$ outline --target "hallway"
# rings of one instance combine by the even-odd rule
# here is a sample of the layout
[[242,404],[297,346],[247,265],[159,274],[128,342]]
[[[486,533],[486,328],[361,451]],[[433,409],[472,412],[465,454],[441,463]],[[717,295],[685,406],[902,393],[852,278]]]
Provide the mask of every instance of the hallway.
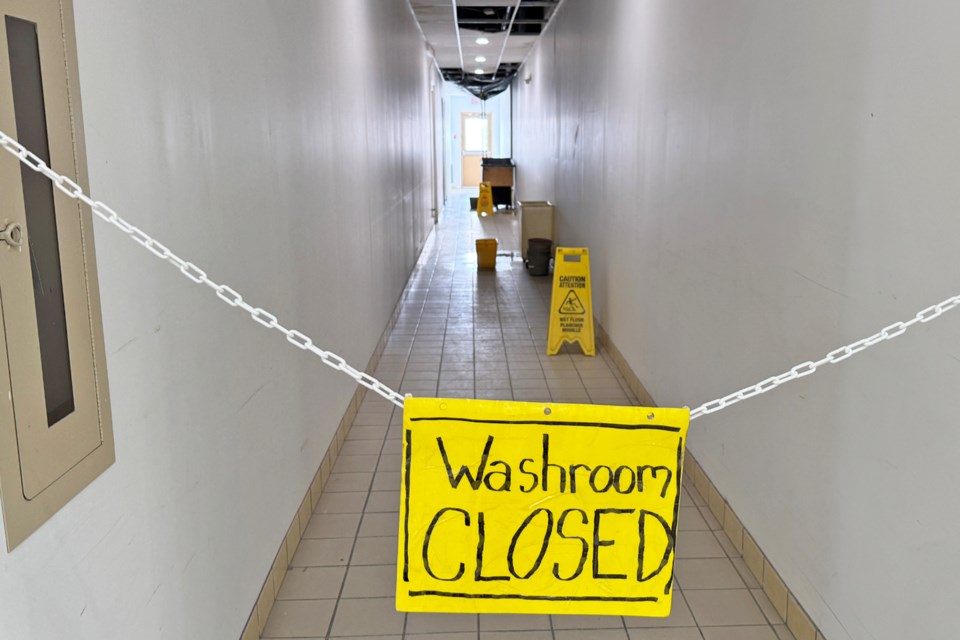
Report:
[[[687,481],[680,513],[680,535],[676,567],[678,588],[672,615],[669,619],[568,616],[402,614],[394,610],[402,412],[379,397],[367,393],[280,589],[262,638],[432,638],[438,640],[575,640],[782,640],[793,638],[694,487]],[[499,256],[496,273],[476,271],[475,238],[500,236],[502,250],[517,219],[509,214],[482,220],[468,210],[466,195],[460,194],[449,203],[407,286],[398,319],[375,374],[383,382],[413,395],[605,404],[637,404],[606,350],[593,359],[573,352],[545,357],[550,279],[525,275],[521,261]]]
[[[710,3],[687,0],[328,0],[322,2],[65,0],[0,0],[0,540],[0,640],[314,640],[338,638],[713,640],[925,640],[957,637],[960,507],[949,488],[960,485],[960,310],[956,239],[960,234],[960,87],[959,3]],[[678,561],[655,594],[614,594],[600,565],[600,514],[615,513],[616,468],[662,469],[615,438],[603,445],[578,433],[563,436],[569,464],[548,463],[548,441],[521,443],[513,420],[486,418],[487,403],[433,403],[441,412],[465,407],[459,421],[496,424],[497,447],[474,449],[453,426],[416,441],[431,454],[399,503],[401,392],[416,396],[531,401],[517,411],[584,414],[575,426],[630,426],[593,416],[639,404],[692,411],[670,479],[670,535],[658,538]],[[518,215],[479,219],[467,206],[480,181],[491,183],[495,202],[551,203],[531,234],[589,251],[597,357],[570,348],[545,356],[552,279],[530,277],[519,258]],[[403,528],[404,564],[453,586],[470,559],[474,586],[499,578],[537,593],[447,592],[431,587],[401,590],[401,608],[442,612],[451,597],[494,603],[476,610],[554,615],[399,615],[393,600],[400,514],[413,523],[459,509],[466,528],[432,540],[446,570],[430,573],[432,524]],[[476,463],[475,510],[443,494],[461,489],[442,446],[448,433]],[[557,513],[528,577],[511,560],[534,519]],[[549,554],[582,540],[601,594],[577,583],[587,560],[567,580]],[[572,604],[596,600],[576,613],[643,614],[668,583],[677,589],[670,619],[563,616]],[[573,495],[575,469],[612,470],[602,507]],[[509,484],[527,501],[506,519],[479,500]],[[569,509],[539,502],[553,468],[567,469]],[[648,588],[646,509],[636,504],[637,582]],[[474,240],[498,239],[497,270],[478,272]],[[594,516],[581,538],[561,535],[561,519],[576,509]],[[424,519],[409,514],[418,481],[432,504]],[[516,482],[538,454],[543,461],[536,489]],[[568,329],[580,328],[589,311],[570,303]],[[487,462],[515,472],[493,489]],[[586,461],[608,451],[622,463]],[[406,403],[409,418],[428,403]]]

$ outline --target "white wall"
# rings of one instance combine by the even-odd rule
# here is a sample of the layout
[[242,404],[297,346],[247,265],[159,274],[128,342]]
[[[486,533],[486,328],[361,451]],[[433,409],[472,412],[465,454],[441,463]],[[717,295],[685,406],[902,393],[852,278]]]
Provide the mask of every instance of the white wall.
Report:
[[[960,5],[938,2],[701,2],[669,0],[568,1],[520,74],[516,87],[515,140],[522,199],[552,198],[558,203],[560,242],[591,247],[595,310],[626,357],[660,404],[694,406],[828,352],[960,291],[957,270],[960,134],[960,44],[955,36]],[[956,454],[960,449],[960,314],[946,317],[820,373],[692,424],[691,448],[829,640],[955,637],[954,601],[960,590],[960,555],[954,542],[960,522]]]
[[[83,0],[76,3],[80,75],[93,194],[211,274],[361,367],[370,357],[430,228],[429,78],[422,39],[405,2],[211,0],[183,3]],[[13,553],[0,552],[0,637],[13,639],[237,639],[275,554],[355,388],[353,384],[251,321],[111,229],[95,225],[118,462]]]

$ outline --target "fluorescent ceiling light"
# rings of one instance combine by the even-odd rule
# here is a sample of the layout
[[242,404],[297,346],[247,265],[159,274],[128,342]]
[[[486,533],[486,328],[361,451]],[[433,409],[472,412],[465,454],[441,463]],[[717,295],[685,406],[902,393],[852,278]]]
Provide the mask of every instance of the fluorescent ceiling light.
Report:
[[484,45],[489,44],[489,39],[485,37],[478,37],[475,42],[479,45]]
[[485,73],[484,69],[480,68],[476,68],[474,71],[475,74],[481,74],[481,75]]
[[486,57],[482,56],[478,56],[476,57],[475,58],[475,62],[480,63],[486,62]]

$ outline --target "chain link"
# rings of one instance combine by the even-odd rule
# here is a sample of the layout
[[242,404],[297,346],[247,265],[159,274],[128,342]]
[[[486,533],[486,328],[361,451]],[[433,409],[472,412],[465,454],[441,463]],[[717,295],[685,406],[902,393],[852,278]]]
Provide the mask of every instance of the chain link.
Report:
[[269,329],[273,329],[283,334],[290,343],[319,357],[323,363],[353,378],[357,383],[378,394],[399,407],[403,408],[404,396],[371,376],[352,367],[340,356],[317,347],[309,337],[299,331],[282,326],[275,315],[264,309],[249,305],[238,292],[228,286],[212,281],[204,271],[193,263],[180,258],[164,245],[140,229],[126,221],[108,206],[87,196],[79,185],[67,177],[54,172],[45,162],[2,131],[0,131],[0,146],[26,166],[50,179],[56,188],[72,199],[78,200],[88,205],[97,216],[126,234],[158,258],[171,264],[192,282],[210,287],[223,302],[232,307],[242,308],[256,322]]
[[[180,258],[161,243],[126,221],[104,203],[92,200],[75,182],[49,168],[43,160],[0,130],[0,146],[33,170],[48,177],[58,189],[71,198],[87,204],[98,217],[125,233],[155,256],[177,267],[182,274],[193,282],[210,287],[223,302],[232,307],[242,308],[257,323],[282,333],[291,344],[302,350],[309,351],[319,357],[324,364],[351,377],[359,384],[402,408],[404,397],[375,378],[350,366],[341,356],[317,347],[309,337],[297,330],[284,328],[273,313],[247,303],[239,293],[230,287],[210,280],[206,273],[196,265]],[[720,411],[734,404],[768,392],[786,383],[811,375],[824,365],[838,363],[877,344],[900,336],[917,323],[928,323],[960,305],[960,294],[918,312],[910,321],[893,323],[876,334],[831,351],[822,360],[800,363],[787,371],[725,396],[705,403],[690,412],[690,421]]]
[[705,403],[690,412],[690,421],[717,412],[739,402],[770,391],[786,383],[815,373],[821,366],[838,363],[879,343],[896,338],[906,332],[909,328],[918,323],[925,323],[939,317],[944,313],[960,305],[960,294],[918,312],[912,320],[892,324],[873,335],[832,351],[819,361],[810,361],[797,365],[787,372],[764,380],[756,384],[715,400]]

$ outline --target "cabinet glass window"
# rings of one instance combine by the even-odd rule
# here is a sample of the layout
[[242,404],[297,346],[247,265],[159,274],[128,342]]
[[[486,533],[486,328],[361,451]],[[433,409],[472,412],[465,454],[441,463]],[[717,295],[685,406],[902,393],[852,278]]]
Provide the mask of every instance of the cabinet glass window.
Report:
[[[29,243],[41,362],[48,426],[52,426],[73,412],[75,408],[69,351],[59,246],[52,183],[42,175],[21,164],[20,170],[24,197],[27,237]],[[49,165],[49,145],[40,62],[40,53],[36,23],[6,15],[5,19],[15,118],[19,141]]]

